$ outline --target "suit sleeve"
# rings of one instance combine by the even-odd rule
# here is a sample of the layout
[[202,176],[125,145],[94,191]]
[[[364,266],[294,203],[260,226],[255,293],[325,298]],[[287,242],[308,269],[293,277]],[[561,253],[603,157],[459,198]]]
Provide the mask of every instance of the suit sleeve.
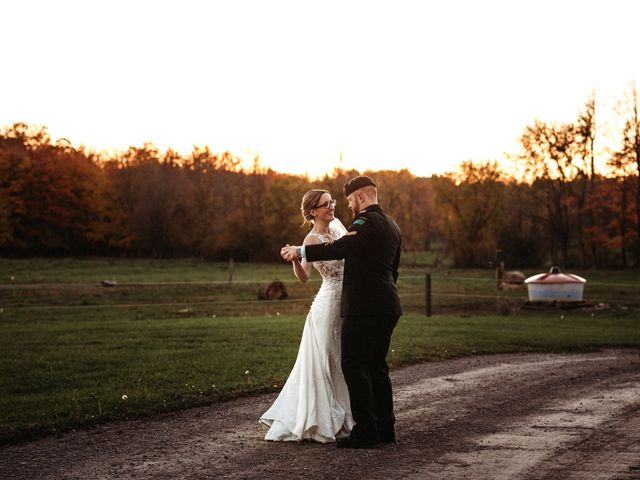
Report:
[[347,234],[335,241],[322,244],[310,245],[305,245],[305,254],[307,261],[328,260],[342,259],[347,257],[360,250],[372,236],[372,226],[365,216],[358,216],[349,227]]

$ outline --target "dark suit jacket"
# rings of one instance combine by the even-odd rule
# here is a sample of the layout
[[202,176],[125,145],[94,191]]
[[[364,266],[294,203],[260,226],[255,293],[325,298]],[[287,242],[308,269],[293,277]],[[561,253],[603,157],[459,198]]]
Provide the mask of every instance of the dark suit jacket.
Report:
[[396,223],[376,204],[368,207],[357,215],[348,229],[348,234],[333,242],[329,243],[305,246],[305,256],[308,261],[345,259],[341,309],[341,316],[376,315],[401,315],[402,311],[396,285],[401,248],[401,232]]

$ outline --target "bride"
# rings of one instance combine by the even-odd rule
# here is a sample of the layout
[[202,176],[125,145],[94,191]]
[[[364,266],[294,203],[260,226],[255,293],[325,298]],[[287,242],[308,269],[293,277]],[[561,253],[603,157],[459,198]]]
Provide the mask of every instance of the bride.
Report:
[[[304,260],[294,259],[293,272],[301,282],[306,282],[310,276],[312,264],[323,278],[322,284],[311,306],[305,322],[299,350],[295,364],[282,390],[274,403],[260,418],[260,422],[269,428],[264,440],[279,441],[311,440],[324,443],[335,442],[336,438],[347,437],[354,425],[350,407],[348,391],[341,368],[340,340],[342,321],[340,314],[341,292],[344,260],[336,260],[308,263]],[[330,193],[324,190],[314,189],[303,195],[301,208],[304,221],[314,226],[304,240],[303,245],[331,242],[346,234],[346,229],[334,215],[336,201],[332,199]]]

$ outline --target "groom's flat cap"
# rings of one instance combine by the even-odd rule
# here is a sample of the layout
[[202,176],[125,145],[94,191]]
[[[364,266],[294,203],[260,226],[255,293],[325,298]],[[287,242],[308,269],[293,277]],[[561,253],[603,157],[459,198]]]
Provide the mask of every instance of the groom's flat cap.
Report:
[[345,196],[349,196],[352,193],[359,189],[368,186],[378,187],[371,178],[367,176],[359,176],[354,178],[347,182],[344,186],[344,190]]

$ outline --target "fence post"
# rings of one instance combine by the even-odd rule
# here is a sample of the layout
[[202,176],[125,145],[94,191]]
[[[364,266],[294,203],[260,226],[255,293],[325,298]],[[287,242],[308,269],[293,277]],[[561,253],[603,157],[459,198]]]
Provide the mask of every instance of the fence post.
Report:
[[501,286],[504,273],[505,264],[503,258],[503,251],[500,249],[496,249],[496,272],[497,290],[501,290]]
[[426,272],[425,277],[425,315],[430,317],[432,313],[431,294],[431,274]]
[[230,257],[229,259],[228,270],[228,283],[231,284],[232,282],[234,265],[234,261],[233,257]]

